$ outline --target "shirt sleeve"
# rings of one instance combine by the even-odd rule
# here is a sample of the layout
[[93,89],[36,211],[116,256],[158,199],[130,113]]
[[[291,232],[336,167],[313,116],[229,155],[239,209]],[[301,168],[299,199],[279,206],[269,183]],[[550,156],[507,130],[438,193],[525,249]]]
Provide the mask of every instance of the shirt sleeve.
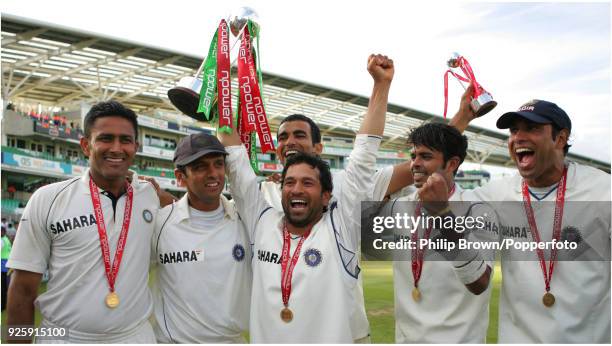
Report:
[[370,200],[375,201],[382,201],[384,198],[388,189],[391,179],[393,174],[394,166],[387,166],[382,169],[378,170],[374,175],[373,180],[373,185],[372,196],[368,196]]
[[250,165],[247,153],[243,145],[225,147],[228,154],[226,161],[227,172],[230,184],[230,191],[235,202],[239,214],[244,222],[248,232],[251,242],[253,242],[255,233],[255,227],[261,214],[265,209],[270,207],[259,188],[257,181],[257,177]]
[[47,269],[51,251],[51,237],[48,232],[45,219],[50,207],[48,202],[53,198],[47,193],[48,189],[39,189],[29,200],[22,216],[7,266],[14,269],[27,271],[37,273],[44,273]]
[[361,227],[361,202],[367,199],[370,195],[373,188],[373,177],[375,172],[376,154],[381,141],[381,137],[361,134],[356,136],[355,141],[355,147],[351,153],[348,165],[345,171],[347,175],[341,180],[340,193],[337,197],[338,207],[341,222],[340,225],[336,230],[340,235],[342,243],[352,251],[356,251],[359,246]]

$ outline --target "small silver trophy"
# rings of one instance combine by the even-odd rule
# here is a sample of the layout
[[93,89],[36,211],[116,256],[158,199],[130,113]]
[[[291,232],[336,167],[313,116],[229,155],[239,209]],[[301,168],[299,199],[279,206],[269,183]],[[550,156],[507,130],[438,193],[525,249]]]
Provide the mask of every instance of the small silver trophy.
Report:
[[449,68],[460,68],[465,75],[465,77],[452,72],[450,69],[446,72],[454,75],[465,90],[465,86],[461,82],[473,83],[475,88],[472,96],[472,100],[470,104],[477,118],[489,112],[496,107],[497,103],[493,98],[491,94],[484,89],[476,80],[474,73],[468,61],[464,57],[457,53],[453,53],[450,59],[448,59],[447,64]]

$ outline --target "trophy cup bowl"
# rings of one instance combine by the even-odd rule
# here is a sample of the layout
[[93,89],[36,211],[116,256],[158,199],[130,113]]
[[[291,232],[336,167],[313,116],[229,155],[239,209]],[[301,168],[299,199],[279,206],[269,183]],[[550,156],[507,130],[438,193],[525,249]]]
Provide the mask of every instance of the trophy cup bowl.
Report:
[[490,93],[485,91],[481,91],[483,92],[477,97],[472,99],[470,104],[477,118],[486,114],[496,107],[497,103],[493,98]]
[[452,68],[456,68],[459,67],[459,60],[461,56],[458,53],[454,52],[447,62],[448,67]]
[[246,24],[249,19],[255,24],[254,29],[257,33],[259,30],[259,24],[258,26],[259,19],[258,14],[252,8],[248,7],[241,7],[235,14],[230,15],[229,26],[232,33],[236,38],[240,33]]
[[199,121],[202,121],[204,117],[202,113],[197,112],[200,97],[199,93],[203,82],[198,77],[183,77],[176,86],[167,92],[168,97],[174,106],[183,113]]

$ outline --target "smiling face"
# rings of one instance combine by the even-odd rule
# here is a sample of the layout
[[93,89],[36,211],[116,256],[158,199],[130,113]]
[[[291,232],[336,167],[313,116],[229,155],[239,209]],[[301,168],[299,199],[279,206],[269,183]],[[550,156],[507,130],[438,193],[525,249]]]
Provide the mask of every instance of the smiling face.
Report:
[[81,137],[80,144],[84,153],[89,159],[91,175],[98,186],[108,189],[117,184],[121,184],[125,181],[128,170],[132,163],[136,152],[138,148],[138,143],[135,137],[135,130],[133,124],[127,119],[117,116],[105,116],[96,119],[91,128],[89,138],[85,137]]
[[310,154],[320,155],[322,151],[322,143],[313,144],[312,134],[310,126],[306,121],[296,120],[293,121],[287,121],[279,126],[277,138],[277,156],[281,164],[285,164],[285,160],[290,156],[298,152]]
[[296,227],[305,227],[314,225],[321,217],[323,212],[323,208],[327,206],[331,197],[331,193],[327,191],[323,192],[318,168],[314,168],[306,163],[299,163],[290,166],[287,170],[283,181],[282,190],[282,204],[286,219],[292,225]]
[[[510,134],[508,142],[509,153],[512,159],[516,164],[520,174],[525,179],[536,183],[529,186],[537,186],[540,180],[545,184],[551,185],[556,178],[558,167],[562,167],[564,159],[563,148],[567,141],[567,130],[562,130],[553,140],[552,131],[552,125],[548,124],[540,124],[523,119],[517,118],[510,127]],[[548,179],[553,181],[548,184]]]
[[198,210],[207,211],[215,210],[219,206],[220,198],[225,182],[225,159],[223,154],[214,153],[214,154],[205,155],[184,167],[184,171],[179,169],[174,170],[179,186],[187,187],[190,205]]
[[415,187],[420,188],[424,185],[428,178],[435,172],[441,173],[446,179],[449,182],[453,181],[453,173],[460,163],[457,157],[450,158],[445,165],[443,152],[434,150],[423,145],[418,145],[412,149],[411,154],[412,162],[411,169]]

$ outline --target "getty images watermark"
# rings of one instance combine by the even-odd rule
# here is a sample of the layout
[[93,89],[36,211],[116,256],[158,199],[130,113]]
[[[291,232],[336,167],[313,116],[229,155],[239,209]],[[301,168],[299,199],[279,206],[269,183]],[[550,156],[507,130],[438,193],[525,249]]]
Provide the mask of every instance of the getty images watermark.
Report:
[[440,215],[430,215],[425,208],[416,202],[392,200],[387,202],[363,202],[361,215],[362,253],[366,260],[409,260],[410,256],[405,255],[412,250],[424,250],[427,260],[448,260],[449,256],[445,256],[443,252],[455,252],[450,258],[460,259],[462,250],[479,250],[487,260],[494,260],[496,253],[500,251],[508,255],[511,260],[538,260],[538,252],[542,252],[547,260],[553,256],[558,260],[610,260],[610,202],[566,202],[562,219],[555,227],[555,203],[541,202],[534,206],[536,221],[536,231],[530,226],[522,202],[451,202],[449,208],[452,213],[444,213]]

